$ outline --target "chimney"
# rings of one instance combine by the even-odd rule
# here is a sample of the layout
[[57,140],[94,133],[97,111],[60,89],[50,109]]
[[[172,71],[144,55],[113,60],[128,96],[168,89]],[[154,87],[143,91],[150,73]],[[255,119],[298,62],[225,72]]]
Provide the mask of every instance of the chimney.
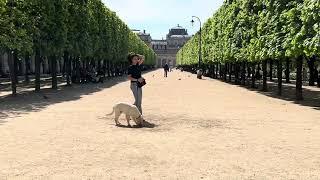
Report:
[[142,31],[145,33],[143,34],[146,34],[146,30]]

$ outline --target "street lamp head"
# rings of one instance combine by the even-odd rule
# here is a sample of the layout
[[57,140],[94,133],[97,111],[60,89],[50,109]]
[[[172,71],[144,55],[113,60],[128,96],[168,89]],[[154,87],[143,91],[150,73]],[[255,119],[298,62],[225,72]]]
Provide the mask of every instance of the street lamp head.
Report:
[[194,23],[194,20],[193,19],[191,21],[193,27]]

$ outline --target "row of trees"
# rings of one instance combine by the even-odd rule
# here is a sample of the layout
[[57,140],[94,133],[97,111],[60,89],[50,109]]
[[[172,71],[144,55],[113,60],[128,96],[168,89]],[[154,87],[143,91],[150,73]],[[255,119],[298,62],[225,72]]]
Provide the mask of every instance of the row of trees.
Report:
[[[282,89],[282,82],[283,64],[286,64],[286,78],[289,82],[290,66],[296,67],[296,95],[298,100],[303,99],[302,94],[302,75],[303,61],[308,64],[310,75],[310,85],[314,85],[315,73],[316,75],[315,63],[320,56],[320,0],[226,0],[223,5],[204,25],[202,35],[202,46],[203,52],[202,57],[204,65],[209,66],[213,73],[219,67],[220,74],[222,73],[225,80],[227,80],[227,74],[233,75],[237,84],[245,83],[246,76],[250,76],[252,81],[250,85],[255,86],[255,74],[262,64],[263,78],[263,90],[267,90],[267,62],[269,64],[272,80],[273,64],[276,63],[277,69],[279,95],[281,95]],[[196,34],[178,53],[177,58],[178,64],[189,68],[196,65],[198,60],[199,34]]]
[[13,94],[16,94],[17,72],[17,65],[20,60],[30,61],[30,58],[35,58],[35,90],[40,91],[40,65],[41,59],[47,59],[50,61],[52,80],[52,87],[57,89],[57,59],[63,59],[66,64],[66,74],[67,84],[70,85],[72,64],[76,63],[77,76],[80,76],[79,66],[84,62],[89,62],[96,61],[107,73],[114,64],[126,62],[126,55],[130,52],[134,52],[146,55],[145,65],[150,66],[155,65],[155,53],[135,34],[128,27],[116,14],[109,9],[99,0],[4,0],[0,0],[0,54],[8,54],[9,63]]

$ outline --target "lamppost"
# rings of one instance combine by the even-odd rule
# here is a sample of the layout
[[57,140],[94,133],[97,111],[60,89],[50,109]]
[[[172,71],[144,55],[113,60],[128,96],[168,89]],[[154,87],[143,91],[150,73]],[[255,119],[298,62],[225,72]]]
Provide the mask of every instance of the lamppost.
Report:
[[201,47],[202,48],[202,24],[200,18],[196,16],[192,16],[192,20],[191,21],[192,25],[193,25],[195,21],[194,20],[195,17],[199,22],[200,23],[199,38],[199,54],[198,52],[199,58],[198,66],[197,77],[198,79],[202,79],[202,74],[201,63],[202,57],[201,55],[202,51]]

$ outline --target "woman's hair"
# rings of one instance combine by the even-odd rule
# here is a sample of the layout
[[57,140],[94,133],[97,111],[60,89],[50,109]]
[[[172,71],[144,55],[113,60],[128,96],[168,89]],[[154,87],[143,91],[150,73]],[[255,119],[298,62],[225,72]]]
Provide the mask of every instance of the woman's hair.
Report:
[[129,63],[132,63],[132,61],[134,57],[138,57],[139,59],[139,55],[135,53],[129,53],[127,57]]

